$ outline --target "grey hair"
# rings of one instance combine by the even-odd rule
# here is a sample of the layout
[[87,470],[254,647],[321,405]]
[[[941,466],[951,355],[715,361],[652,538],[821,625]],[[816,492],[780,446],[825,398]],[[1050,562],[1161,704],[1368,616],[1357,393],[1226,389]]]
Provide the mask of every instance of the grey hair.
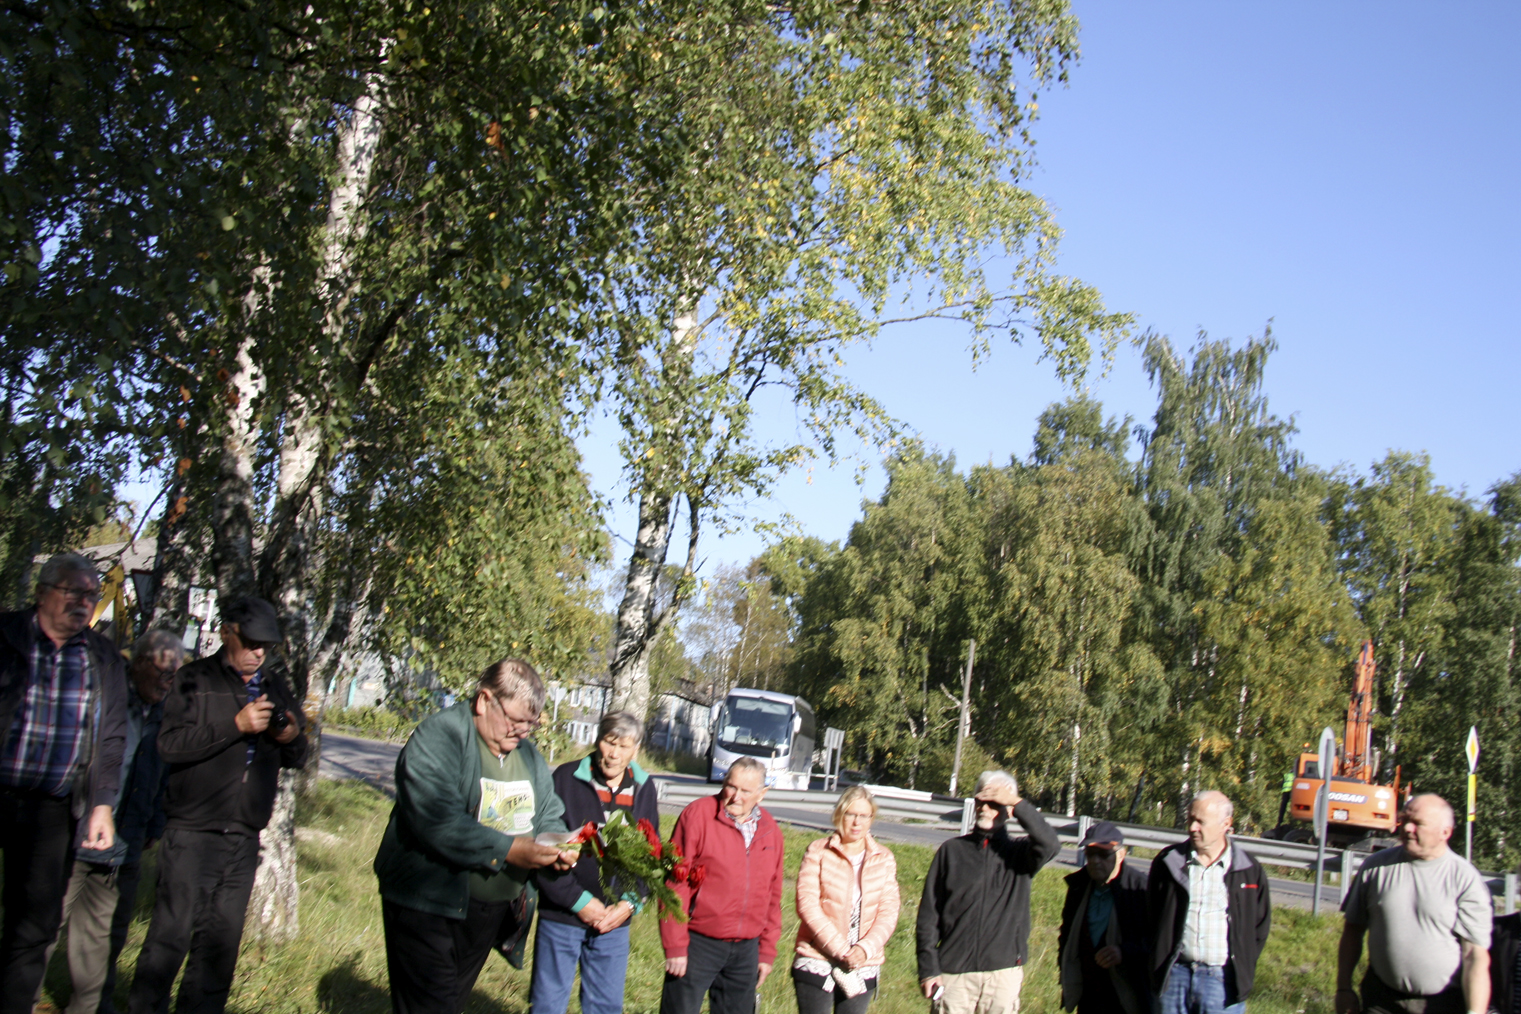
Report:
[[611,737],[619,740],[631,738],[638,744],[642,739],[645,724],[635,715],[627,711],[616,711],[605,714],[599,723],[596,740],[600,741]]
[[754,757],[742,756],[734,761],[727,772],[731,774],[737,771],[752,770],[758,773],[764,781],[767,770],[766,765]]
[[983,771],[979,776],[974,789],[974,795],[979,796],[987,789],[996,785],[1008,785],[1017,797],[1018,793],[1017,782],[1013,775],[1000,769],[996,770]]
[[1455,829],[1457,823],[1455,810],[1449,802],[1439,795],[1432,793],[1424,793],[1413,796],[1407,801],[1402,809],[1408,811],[1418,800],[1431,800],[1446,817],[1448,827]]
[[37,579],[38,588],[55,585],[66,575],[77,574],[86,574],[94,578],[97,586],[101,583],[100,573],[96,562],[81,554],[73,552],[65,552],[54,555],[43,564]]
[[504,701],[515,700],[525,705],[535,718],[542,712],[547,690],[537,671],[525,659],[509,658],[494,663],[486,668],[479,677],[476,698],[482,690],[488,690],[496,697]]
[[1223,820],[1232,820],[1234,813],[1234,804],[1224,793],[1217,790],[1203,790],[1192,796],[1192,801],[1207,804],[1215,803],[1220,809]]
[[145,632],[135,641],[132,656],[134,660],[144,657],[154,658],[162,652],[172,651],[182,658],[185,652],[182,638],[168,630],[157,628]]

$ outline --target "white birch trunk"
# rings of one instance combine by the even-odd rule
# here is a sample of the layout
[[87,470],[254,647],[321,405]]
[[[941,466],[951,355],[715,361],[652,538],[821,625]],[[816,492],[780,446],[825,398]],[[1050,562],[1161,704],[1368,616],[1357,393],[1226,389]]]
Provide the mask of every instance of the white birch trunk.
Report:
[[[310,581],[317,567],[315,536],[322,509],[321,485],[324,456],[323,413],[326,407],[298,388],[287,395],[271,535],[263,563],[261,583],[281,616],[294,692],[304,691],[308,716],[315,688],[310,671]],[[354,290],[352,268],[357,249],[368,229],[362,202],[370,183],[382,131],[381,80],[370,74],[349,118],[339,124],[337,135],[337,175],[330,198],[323,261],[316,288],[324,304],[323,345],[328,350],[342,350],[346,341],[347,312]],[[261,857],[249,908],[259,936],[275,943],[293,940],[299,929],[299,893],[294,828],[296,772],[282,773],[274,817],[261,835]],[[320,725],[311,724],[306,733],[314,741],[311,762],[315,764],[320,756]],[[325,392],[336,382],[332,376],[322,376],[314,389]]]
[[[660,604],[660,580],[664,571],[672,531],[678,485],[673,475],[683,469],[676,456],[691,452],[678,441],[669,441],[662,446],[666,453],[655,458],[647,468],[640,497],[638,530],[618,614],[610,672],[612,684],[612,710],[628,710],[642,718],[648,714],[651,694],[649,664],[654,642],[666,622],[673,621],[681,603],[679,588],[665,605]],[[689,375],[699,332],[694,310],[681,313],[674,322],[668,354],[669,375],[679,378]],[[658,419],[651,409],[651,440],[659,439],[658,434],[681,434],[685,428],[681,410],[678,406],[670,418]],[[695,570],[699,521],[692,499],[687,558],[683,577],[689,577]],[[678,404],[680,399],[669,396],[668,403]]]

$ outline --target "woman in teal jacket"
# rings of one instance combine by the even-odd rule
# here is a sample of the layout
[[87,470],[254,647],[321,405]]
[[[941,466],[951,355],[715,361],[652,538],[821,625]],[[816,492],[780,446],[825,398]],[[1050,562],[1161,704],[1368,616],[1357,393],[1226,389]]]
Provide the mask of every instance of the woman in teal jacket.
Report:
[[527,878],[536,869],[569,870],[579,853],[534,842],[537,834],[566,831],[562,806],[544,759],[526,737],[539,720],[546,691],[534,668],[522,660],[508,658],[483,671],[473,698],[436,713],[417,727],[399,756],[395,772],[396,801],[374,863],[383,903],[383,921],[393,1009],[397,1014],[459,1014],[494,943],[515,933],[522,918]]

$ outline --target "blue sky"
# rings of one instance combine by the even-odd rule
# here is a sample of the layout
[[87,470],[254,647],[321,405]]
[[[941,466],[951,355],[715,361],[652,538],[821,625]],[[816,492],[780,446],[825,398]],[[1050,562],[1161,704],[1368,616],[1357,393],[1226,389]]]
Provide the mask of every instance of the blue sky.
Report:
[[[1521,254],[1521,59],[1521,3],[1282,2],[1130,3],[1077,0],[1083,54],[1068,83],[1042,96],[1034,190],[1050,201],[1065,232],[1058,269],[1098,286],[1109,304],[1187,348],[1198,330],[1239,341],[1271,324],[1281,348],[1269,365],[1267,390],[1273,411],[1298,420],[1297,445],[1315,465],[1366,468],[1392,448],[1429,452],[1439,482],[1474,495],[1521,468],[1516,386],[1521,377]],[[1002,345],[974,373],[965,335],[941,327],[902,328],[849,358],[849,375],[929,443],[966,464],[1027,455],[1038,412],[1065,393],[1032,349]],[[791,514],[809,534],[843,540],[864,498],[881,493],[881,468],[872,467],[859,487],[849,465],[786,477],[772,498],[744,506],[747,517],[764,523]],[[623,503],[613,428],[599,424],[581,443],[595,485],[613,498],[617,556],[626,560],[634,510]],[[1134,349],[1121,349],[1109,375],[1088,385],[1112,412],[1145,421],[1155,405]],[[764,546],[764,538],[748,531],[706,543],[707,567],[747,560]]]

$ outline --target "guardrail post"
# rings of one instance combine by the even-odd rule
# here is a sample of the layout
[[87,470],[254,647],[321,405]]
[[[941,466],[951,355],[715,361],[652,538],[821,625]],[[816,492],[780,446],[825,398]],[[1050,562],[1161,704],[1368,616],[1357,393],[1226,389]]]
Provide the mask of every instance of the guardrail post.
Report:
[[1339,892],[1338,901],[1339,905],[1345,902],[1354,870],[1354,860],[1350,849],[1341,849],[1339,881]]
[[966,798],[963,802],[963,813],[962,811],[960,834],[964,835],[969,833],[975,823],[975,800],[972,798]]
[[657,804],[662,804],[667,802],[668,790],[667,792],[668,782],[664,779],[656,779],[657,800]]
[[1086,835],[1093,822],[1093,818],[1088,815],[1079,816],[1077,829],[1079,842],[1081,842]]
[[1505,908],[1506,914],[1514,913],[1517,909],[1517,894],[1518,880],[1517,873],[1513,871],[1505,874],[1504,882],[1505,898]]

